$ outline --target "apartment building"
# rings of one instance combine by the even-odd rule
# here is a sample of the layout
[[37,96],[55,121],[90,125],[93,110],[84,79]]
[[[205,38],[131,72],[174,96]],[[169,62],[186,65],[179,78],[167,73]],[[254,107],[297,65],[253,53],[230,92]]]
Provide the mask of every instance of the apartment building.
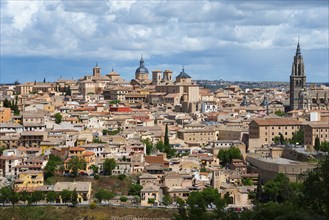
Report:
[[16,177],[18,173],[18,169],[15,167],[18,165],[23,161],[23,158],[19,156],[16,156],[12,154],[8,155],[0,156],[0,170],[2,170],[2,174],[1,174],[3,177],[10,178]]
[[316,137],[319,137],[320,141],[320,143],[325,141],[329,141],[329,122],[310,122],[309,124],[305,125],[304,126],[304,144],[310,146],[314,146]]
[[210,142],[217,140],[215,129],[210,127],[206,127],[202,129],[181,129],[177,131],[177,138],[181,139],[182,140],[186,143],[190,145],[192,144],[193,145],[197,144],[198,145],[204,145],[209,143]]
[[274,137],[280,136],[280,132],[285,138],[290,139],[293,137],[293,134],[303,128],[303,124],[296,119],[290,118],[259,118],[254,120],[250,122],[249,127],[249,151],[252,152],[256,149],[265,146],[271,145],[274,141]]
[[11,119],[11,109],[9,108],[0,108],[0,123],[9,122]]

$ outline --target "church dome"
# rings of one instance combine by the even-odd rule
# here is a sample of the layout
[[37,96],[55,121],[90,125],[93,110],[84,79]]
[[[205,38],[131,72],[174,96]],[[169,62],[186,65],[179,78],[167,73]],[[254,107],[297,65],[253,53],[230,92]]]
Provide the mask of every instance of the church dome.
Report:
[[136,69],[135,73],[138,74],[148,74],[149,73],[147,68],[144,66],[144,61],[142,57],[140,61],[140,66]]
[[180,74],[175,78],[191,78],[184,70],[184,69],[183,67],[182,72],[180,72]]

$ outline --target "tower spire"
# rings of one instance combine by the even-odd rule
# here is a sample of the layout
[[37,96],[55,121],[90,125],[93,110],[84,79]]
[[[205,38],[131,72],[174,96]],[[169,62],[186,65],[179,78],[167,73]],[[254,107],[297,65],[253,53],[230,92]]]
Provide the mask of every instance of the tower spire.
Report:
[[299,42],[300,38],[299,36],[298,38],[298,42],[296,51],[296,55],[301,55],[300,46]]
[[143,54],[141,54],[140,67],[144,67],[144,65]]

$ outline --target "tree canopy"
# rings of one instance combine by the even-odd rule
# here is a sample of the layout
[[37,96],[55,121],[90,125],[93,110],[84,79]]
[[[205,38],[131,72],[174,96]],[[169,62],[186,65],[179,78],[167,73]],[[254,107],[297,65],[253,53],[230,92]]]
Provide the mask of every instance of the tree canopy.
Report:
[[75,178],[78,174],[79,170],[85,170],[86,168],[86,163],[84,159],[82,158],[76,157],[74,157],[70,159],[67,164],[67,167],[73,175]]
[[320,148],[321,146],[320,140],[318,136],[318,134],[315,139],[315,143],[314,148],[317,152],[318,151],[322,148]]
[[55,122],[56,124],[60,124],[62,120],[62,115],[60,113],[56,113],[54,114]]
[[149,155],[151,154],[154,149],[154,148],[153,144],[149,138],[145,138],[147,139],[142,139],[141,142],[146,145],[146,154]]
[[59,167],[59,166],[63,165],[63,161],[58,157],[54,155],[50,154],[48,160],[48,161],[44,169],[45,177],[46,178],[53,176],[55,172]]
[[232,159],[241,159],[242,157],[241,152],[238,147],[233,146],[228,149],[223,149],[219,150],[217,157],[221,160],[221,164],[224,165],[231,162]]
[[104,162],[103,165],[103,169],[104,175],[112,175],[112,172],[115,167],[116,167],[116,163],[115,159],[111,158],[112,159],[107,158]]
[[304,144],[304,131],[303,129],[299,129],[298,131],[294,133],[292,138],[289,142],[292,144],[302,144],[300,145]]

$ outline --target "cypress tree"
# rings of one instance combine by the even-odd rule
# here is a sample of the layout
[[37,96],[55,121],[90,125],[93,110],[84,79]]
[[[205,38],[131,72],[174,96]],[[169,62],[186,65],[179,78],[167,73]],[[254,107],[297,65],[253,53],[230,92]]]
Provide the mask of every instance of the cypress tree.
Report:
[[169,146],[169,141],[168,128],[168,124],[166,124],[165,131],[164,144],[165,146]]
[[10,109],[10,103],[7,98],[5,98],[4,103],[4,107],[7,108],[9,107]]
[[320,140],[318,136],[318,134],[315,139],[315,143],[314,148],[316,151],[319,151],[321,147],[320,148],[321,143],[320,145]]

